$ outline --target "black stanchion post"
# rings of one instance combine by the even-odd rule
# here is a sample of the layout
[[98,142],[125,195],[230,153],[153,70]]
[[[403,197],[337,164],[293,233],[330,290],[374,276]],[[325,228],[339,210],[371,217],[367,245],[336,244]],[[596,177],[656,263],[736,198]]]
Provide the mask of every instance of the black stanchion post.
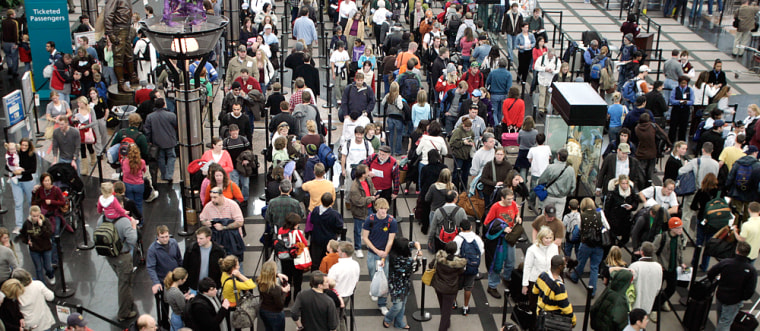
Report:
[[414,222],[415,218],[414,213],[411,213],[409,217],[409,238],[411,241],[414,233],[413,230],[414,226]]
[[502,310],[502,316],[501,325],[505,325],[507,319],[508,309],[508,299],[510,295],[510,291],[507,287],[504,290],[503,300],[504,299]]
[[654,311],[657,317],[656,324],[656,331],[660,331],[661,322],[662,318],[660,312],[661,314],[661,302],[660,297],[661,299],[663,290],[660,290],[655,300],[655,304]]
[[588,309],[584,315],[583,326],[582,331],[587,331],[589,323],[590,315],[589,311],[591,306],[591,297],[594,290],[593,286],[587,286],[587,294],[585,306]]
[[[332,113],[331,110],[328,114],[328,122],[327,126],[328,136],[328,147],[329,145],[331,149],[332,147],[332,123]],[[328,94],[329,96],[329,92],[328,90]],[[330,102],[329,100],[326,102]]]
[[[414,320],[423,322],[428,321],[432,319],[430,312],[425,312],[425,297],[426,285],[421,284],[421,290],[420,294],[421,298],[420,309],[419,311],[414,312],[412,316]],[[427,266],[427,258],[423,257],[422,260],[422,273],[424,274],[426,270]]]
[[58,256],[58,260],[59,280],[61,285],[60,288],[56,289],[55,293],[55,297],[66,298],[73,296],[76,292],[73,288],[69,288],[66,283],[64,268],[64,259],[61,247],[60,235],[56,235],[54,238],[56,244],[56,248]]
[[481,228],[482,226],[481,221],[480,219],[476,219],[476,230],[475,228],[476,234],[480,235],[481,233]]
[[355,298],[354,294],[351,295],[350,304],[350,331],[354,331],[355,320],[354,309],[354,298]]
[[340,237],[341,241],[346,241],[347,237],[347,228],[344,222],[343,228],[342,228]]
[[102,184],[103,180],[103,173],[101,161],[102,161],[102,153],[97,155],[97,167],[98,171],[99,183]]
[[[80,227],[82,231],[83,241],[82,243],[77,246],[77,249],[82,250],[89,250],[94,248],[94,241],[92,242],[89,241],[89,236],[87,232],[85,221],[84,217],[79,217],[80,219]],[[81,211],[81,206],[80,204],[79,208]],[[79,215],[82,216],[84,215]]]

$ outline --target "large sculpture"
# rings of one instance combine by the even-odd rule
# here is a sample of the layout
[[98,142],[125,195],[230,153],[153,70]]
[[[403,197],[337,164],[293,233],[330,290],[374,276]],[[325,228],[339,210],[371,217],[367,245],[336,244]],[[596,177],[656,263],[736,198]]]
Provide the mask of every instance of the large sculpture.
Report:
[[193,18],[193,20],[189,25],[195,25],[200,23],[206,19],[206,13],[204,9],[202,0],[168,0],[164,2],[163,22],[170,26],[175,26],[177,23],[171,19],[177,17]]
[[133,64],[131,41],[132,8],[131,1],[127,0],[108,0],[104,9],[104,24],[106,37],[109,38],[113,45],[113,65],[118,81],[118,90],[121,92],[132,92],[132,89],[126,85],[127,79],[135,74],[135,70]]

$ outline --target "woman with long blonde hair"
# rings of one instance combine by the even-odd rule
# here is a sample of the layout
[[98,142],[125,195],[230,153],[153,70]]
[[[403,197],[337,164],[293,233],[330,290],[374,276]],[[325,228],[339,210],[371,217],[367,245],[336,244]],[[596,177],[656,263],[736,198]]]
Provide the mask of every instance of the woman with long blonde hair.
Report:
[[[261,297],[261,306],[259,310],[259,315],[263,322],[267,331],[284,331],[285,327],[285,322],[284,305],[285,299],[290,291],[290,286],[287,282],[287,277],[277,274],[277,264],[273,261],[268,261],[264,263],[260,274],[256,281],[259,286],[259,290]],[[278,284],[278,277],[280,281]]]
[[135,202],[140,212],[143,213],[143,195],[145,188],[143,177],[146,171],[147,171],[145,162],[141,157],[140,148],[135,144],[130,144],[127,157],[121,160],[122,172],[123,176],[122,181],[124,182],[126,189],[125,196]]
[[544,272],[550,273],[551,261],[552,257],[559,255],[559,248],[554,242],[554,232],[547,226],[542,226],[539,230],[534,244],[529,247],[525,254],[523,276],[521,281],[523,295],[528,295],[529,301],[529,305],[533,311],[536,309],[538,296],[528,289],[532,289],[539,275]]
[[400,95],[398,83],[394,81],[390,85],[390,92],[385,96],[381,102],[381,108],[386,116],[387,126],[390,136],[389,146],[391,147],[391,153],[394,155],[399,155],[403,153],[402,146],[402,138],[406,129],[406,125],[404,122],[403,99]]
[[172,313],[169,320],[171,328],[170,331],[177,331],[184,327],[182,316],[188,300],[192,299],[196,295],[189,293],[184,293],[178,288],[185,283],[188,277],[188,271],[182,267],[178,267],[173,270],[168,272],[164,280],[165,291],[164,294],[164,301],[172,308]]
[[606,286],[611,278],[612,268],[625,268],[629,265],[623,260],[622,253],[622,249],[618,246],[611,246],[604,261],[605,266],[600,271],[603,282]]
[[[77,112],[74,116],[74,120],[79,124],[75,125],[79,129],[80,135],[81,160],[87,158],[87,150],[90,154],[89,163],[85,162],[81,163],[83,169],[81,169],[80,174],[85,174],[89,173],[90,166],[94,166],[96,161],[94,145],[97,140],[105,138],[100,136],[96,127],[98,123],[95,115],[89,104],[87,97],[82,96],[76,99],[77,105]],[[91,134],[94,139],[92,140],[88,140]]]
[[265,95],[272,78],[274,77],[275,71],[273,66],[271,62],[266,55],[263,49],[258,49],[256,52],[256,59],[255,63],[257,68],[253,70],[258,70],[259,83],[261,87],[263,95]]

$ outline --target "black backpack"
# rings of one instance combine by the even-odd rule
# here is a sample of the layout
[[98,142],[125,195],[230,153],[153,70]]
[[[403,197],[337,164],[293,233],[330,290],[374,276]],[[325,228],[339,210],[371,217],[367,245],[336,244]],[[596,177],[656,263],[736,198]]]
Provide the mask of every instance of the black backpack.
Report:
[[402,88],[400,92],[401,96],[409,103],[416,103],[417,94],[420,90],[420,86],[419,82],[416,77],[412,72],[403,74],[405,75],[401,82]]
[[601,222],[598,218],[598,213],[594,212],[593,214],[593,220],[588,213],[581,213],[581,241],[586,244],[593,247],[597,247],[602,245],[601,230]]
[[459,231],[456,223],[453,218],[459,211],[460,207],[456,206],[450,213],[446,213],[442,206],[440,210],[444,218],[442,222],[441,228],[439,232],[438,238],[441,242],[446,243],[451,242],[458,235]]
[[749,185],[751,181],[752,170],[752,165],[737,164],[735,166],[737,170],[734,179],[734,185],[737,190],[743,192],[748,192],[751,188]]

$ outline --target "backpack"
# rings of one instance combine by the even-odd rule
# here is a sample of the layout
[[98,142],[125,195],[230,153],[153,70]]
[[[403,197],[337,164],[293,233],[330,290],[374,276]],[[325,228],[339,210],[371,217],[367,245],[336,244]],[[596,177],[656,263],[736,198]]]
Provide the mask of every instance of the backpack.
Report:
[[459,28],[462,23],[461,16],[457,14],[451,16],[447,24],[446,29],[451,35],[456,36],[457,33]]
[[460,235],[459,235],[462,239],[462,243],[460,249],[460,257],[466,258],[467,262],[464,274],[467,275],[474,275],[478,274],[481,261],[481,253],[476,241],[477,240],[467,241]]
[[699,122],[697,129],[696,129],[692,139],[692,141],[696,142],[700,142],[699,141],[704,130],[705,122],[704,120]]
[[456,223],[452,217],[459,211],[460,207],[456,206],[450,213],[446,213],[445,209],[440,209],[442,214],[444,217],[438,238],[441,242],[446,243],[450,242],[458,235],[459,231]]
[[570,44],[565,52],[562,57],[562,61],[564,62],[568,62],[569,63],[573,55],[574,55],[578,48],[578,44],[574,41],[570,43]]
[[181,318],[184,325],[184,326],[193,330],[197,329],[197,327],[194,322],[193,317],[192,311],[191,309],[193,304],[197,298],[195,296],[191,299],[185,304],[185,308],[182,314]]
[[717,196],[706,204],[705,211],[705,226],[711,230],[711,232],[716,232],[728,224],[732,216],[731,208],[721,196],[719,191]]
[[417,93],[419,92],[420,86],[419,82],[413,73],[410,73],[405,75],[401,82],[402,89],[400,94],[408,103],[412,103],[416,102]]
[[625,100],[627,100],[634,105],[638,96],[638,89],[637,85],[638,79],[632,78],[625,82],[621,90],[622,93]]
[[109,257],[115,257],[119,255],[123,247],[123,244],[119,235],[115,227],[115,222],[104,220],[96,229],[93,234],[94,244],[98,255]]
[[750,191],[749,183],[750,184],[752,172],[752,165],[746,165],[737,163],[733,166],[737,169],[734,179],[734,185],[737,190],[744,192]]
[[289,232],[287,236],[284,237],[278,233],[277,238],[274,242],[274,250],[276,257],[280,260],[292,260],[297,254],[297,249],[294,244],[296,243],[294,237],[291,241],[291,236],[292,232]]
[[322,143],[319,147],[318,152],[318,157],[320,162],[324,165],[327,170],[333,167],[337,159],[331,148],[326,143]]
[[583,226],[581,229],[581,241],[593,247],[598,247],[602,245],[601,232],[596,223],[600,223],[600,220],[596,219],[597,213],[594,213],[594,219],[590,219],[588,214],[581,214],[581,224],[585,224],[590,226]]
[[606,63],[605,59],[601,59],[597,55],[592,61],[591,67],[590,70],[590,77],[593,79],[600,79],[601,71],[604,67],[605,61]]

